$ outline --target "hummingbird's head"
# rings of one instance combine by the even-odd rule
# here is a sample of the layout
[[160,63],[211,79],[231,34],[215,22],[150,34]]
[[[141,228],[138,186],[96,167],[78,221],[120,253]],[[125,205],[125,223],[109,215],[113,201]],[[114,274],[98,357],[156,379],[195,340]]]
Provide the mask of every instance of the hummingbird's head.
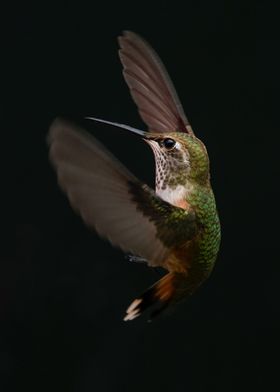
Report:
[[209,161],[206,149],[203,143],[197,138],[191,135],[180,132],[171,132],[162,134],[147,133],[144,139],[149,144],[153,151],[155,157],[156,167],[156,182],[157,188],[165,189],[167,187],[176,187],[180,185],[184,186],[191,181],[192,181],[202,184],[206,184],[209,180]]
[[162,189],[169,188],[173,189],[180,185],[184,187],[191,182],[195,182],[203,185],[209,183],[209,161],[207,152],[203,143],[192,134],[180,132],[154,133],[140,130],[127,125],[117,123],[93,117],[85,117],[88,119],[107,124],[120,128],[125,129],[143,138],[151,147],[155,156],[156,168],[156,187]]

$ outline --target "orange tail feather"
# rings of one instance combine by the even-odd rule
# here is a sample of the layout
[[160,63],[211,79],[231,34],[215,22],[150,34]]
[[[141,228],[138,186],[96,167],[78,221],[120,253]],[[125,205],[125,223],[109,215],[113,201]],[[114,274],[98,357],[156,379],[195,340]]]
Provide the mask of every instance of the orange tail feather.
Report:
[[126,316],[124,317],[124,321],[132,320],[140,315],[144,311],[148,308],[154,305],[158,304],[159,306],[151,315],[150,319],[154,318],[157,315],[163,311],[169,304],[173,297],[176,290],[175,284],[176,282],[176,274],[172,273],[168,273],[146,291],[138,298],[135,299],[128,308],[126,312]]

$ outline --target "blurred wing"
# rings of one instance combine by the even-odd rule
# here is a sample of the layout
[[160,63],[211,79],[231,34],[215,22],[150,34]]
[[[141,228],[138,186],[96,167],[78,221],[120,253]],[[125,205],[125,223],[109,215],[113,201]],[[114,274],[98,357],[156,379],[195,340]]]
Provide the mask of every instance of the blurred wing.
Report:
[[186,132],[192,135],[194,134],[185,114],[173,84],[163,64],[158,56],[148,43],[144,41],[141,37],[132,32],[126,31],[119,38],[119,42],[120,46],[119,55],[124,68],[123,73],[133,98],[138,107],[139,112],[143,120],[148,126],[151,131],[161,133],[175,131],[182,132]]
[[67,194],[71,204],[89,226],[94,227],[98,233],[123,250],[141,256],[149,261],[152,266],[160,265],[165,259],[170,250],[168,244],[168,230],[158,230],[163,226],[166,219],[171,213],[179,213],[186,217],[185,211],[171,205],[158,198],[150,188],[140,182],[95,139],[84,131],[58,118],[52,125],[49,133],[50,153],[50,159],[56,169],[60,186]]
[[49,135],[50,151],[50,159],[57,171],[59,185],[67,194],[73,208],[80,214],[87,225],[95,228],[98,233],[123,250],[144,257],[152,262],[161,261],[168,250],[156,236],[156,227],[139,211],[130,191],[130,184],[140,182],[94,138],[82,130],[62,120],[58,119],[52,124]]

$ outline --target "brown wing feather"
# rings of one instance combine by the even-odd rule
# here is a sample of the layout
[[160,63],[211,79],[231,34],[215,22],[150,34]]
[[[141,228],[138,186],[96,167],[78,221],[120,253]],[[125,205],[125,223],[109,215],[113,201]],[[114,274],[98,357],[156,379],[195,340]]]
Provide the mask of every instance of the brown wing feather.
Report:
[[120,58],[124,68],[123,74],[128,85],[132,96],[138,107],[140,115],[151,131],[163,133],[173,131],[179,131],[193,134],[192,130],[183,109],[178,96],[171,80],[163,64],[158,56],[148,43],[139,36],[134,33],[126,31],[119,38],[120,49],[119,52]]
[[50,153],[50,158],[57,171],[59,184],[67,194],[72,205],[88,225],[95,228],[99,234],[107,238],[115,245],[125,251],[141,256],[149,261],[150,266],[160,265],[165,258],[168,250],[157,237],[157,231],[154,223],[137,208],[137,203],[133,200],[133,196],[130,191],[132,182],[135,186],[141,187],[141,183],[95,139],[82,130],[62,120],[57,119],[52,125],[49,133]]

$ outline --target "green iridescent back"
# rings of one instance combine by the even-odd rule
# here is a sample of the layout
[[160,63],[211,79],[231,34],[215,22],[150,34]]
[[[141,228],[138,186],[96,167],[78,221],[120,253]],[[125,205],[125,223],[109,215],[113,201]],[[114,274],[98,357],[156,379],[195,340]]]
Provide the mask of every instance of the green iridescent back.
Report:
[[203,228],[199,243],[199,250],[197,258],[195,261],[208,271],[211,272],[216,259],[220,244],[221,234],[219,217],[217,212],[214,194],[210,187],[205,187],[197,186],[191,196],[189,201],[194,208],[199,222]]

